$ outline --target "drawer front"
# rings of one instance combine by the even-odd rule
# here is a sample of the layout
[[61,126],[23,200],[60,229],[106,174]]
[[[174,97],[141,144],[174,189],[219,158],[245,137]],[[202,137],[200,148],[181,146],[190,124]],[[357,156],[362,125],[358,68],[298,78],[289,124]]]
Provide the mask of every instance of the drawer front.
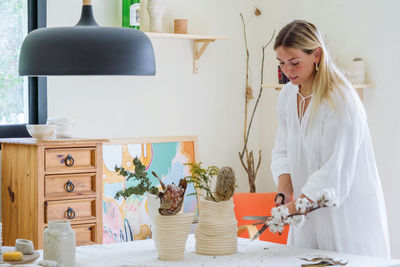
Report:
[[84,197],[90,196],[95,197],[96,193],[96,173],[89,173],[85,174],[81,174],[59,175],[45,175],[45,198],[60,198],[65,199],[65,198],[82,196]]
[[93,172],[96,168],[96,147],[86,147],[84,148],[68,148],[58,149],[50,148],[45,150],[45,171],[64,171],[80,169],[93,169]]
[[96,224],[81,224],[77,225],[72,225],[72,227],[76,234],[76,243],[78,246],[85,245],[91,245],[96,243],[96,233],[97,229]]
[[46,208],[45,215],[45,219],[46,223],[51,220],[64,220],[66,219],[72,222],[84,220],[96,220],[96,199],[83,199],[81,200],[57,201],[46,201],[45,208]]

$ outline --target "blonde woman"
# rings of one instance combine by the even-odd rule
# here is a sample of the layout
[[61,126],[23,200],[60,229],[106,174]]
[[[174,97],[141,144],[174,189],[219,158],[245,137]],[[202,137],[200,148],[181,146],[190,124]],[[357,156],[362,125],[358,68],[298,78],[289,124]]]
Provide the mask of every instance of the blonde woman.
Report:
[[278,130],[272,156],[271,168],[274,180],[278,187],[278,193],[275,201],[277,206],[283,202],[291,214],[296,212],[295,198],[306,198],[311,202],[317,201],[318,194],[326,190],[334,190],[336,207],[321,209],[311,213],[302,227],[291,227],[287,244],[297,246],[338,251],[339,252],[372,256],[390,257],[388,230],[384,200],[379,176],[377,170],[365,113],[363,106],[353,87],[338,70],[330,59],[320,34],[314,25],[305,21],[296,20],[284,27],[276,37],[274,48],[282,70],[291,81],[282,88],[278,102]]

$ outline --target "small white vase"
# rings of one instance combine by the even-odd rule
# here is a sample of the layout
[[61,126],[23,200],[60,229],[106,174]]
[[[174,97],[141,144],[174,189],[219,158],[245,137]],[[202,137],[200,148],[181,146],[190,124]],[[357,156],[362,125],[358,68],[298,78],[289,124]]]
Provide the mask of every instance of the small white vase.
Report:
[[194,213],[179,213],[175,215],[165,215],[155,214],[154,221],[153,230],[155,234],[153,238],[158,254],[158,259],[166,261],[175,261],[182,260],[184,256],[185,247],[188,236],[190,232],[191,226],[193,222]]
[[238,246],[237,241],[237,222],[234,211],[233,198],[229,199],[231,200],[216,202],[205,200],[201,200],[200,207],[201,207],[198,226],[195,231],[196,245],[196,253],[200,254],[217,256],[218,255],[227,255],[237,253]]
[[147,211],[150,219],[153,224],[155,215],[159,213],[158,208],[159,210],[160,205],[160,201],[157,196],[149,193],[146,193],[147,201]]
[[75,267],[75,258],[76,236],[75,231],[71,227],[70,221],[64,220],[57,220],[53,221],[49,221],[48,228],[44,231],[44,235],[43,260],[53,260],[66,267]]
[[350,69],[348,75],[348,79],[354,84],[361,84],[365,82],[365,69],[366,69],[364,61],[360,58],[355,58],[352,62],[350,66]]
[[160,0],[148,0],[147,5],[147,9],[149,16],[150,23],[149,24],[149,28],[150,32],[163,32],[163,27],[162,23],[163,17],[165,11],[165,7]]

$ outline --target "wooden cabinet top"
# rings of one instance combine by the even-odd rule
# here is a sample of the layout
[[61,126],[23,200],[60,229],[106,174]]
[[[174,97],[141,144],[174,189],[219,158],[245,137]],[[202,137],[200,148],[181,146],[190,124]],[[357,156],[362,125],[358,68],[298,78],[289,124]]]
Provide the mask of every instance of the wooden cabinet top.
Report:
[[52,139],[40,140],[33,138],[0,138],[0,143],[14,144],[33,145],[62,145],[64,144],[69,145],[90,144],[95,144],[109,142],[109,140],[105,139],[73,139],[75,138],[67,139]]

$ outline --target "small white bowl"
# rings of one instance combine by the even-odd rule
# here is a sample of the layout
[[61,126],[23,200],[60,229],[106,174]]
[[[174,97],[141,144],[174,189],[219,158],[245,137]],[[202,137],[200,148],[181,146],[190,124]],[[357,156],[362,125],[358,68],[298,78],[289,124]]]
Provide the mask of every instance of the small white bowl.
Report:
[[56,126],[54,125],[33,125],[29,124],[31,125],[26,125],[26,127],[29,133],[33,138],[38,139],[54,139],[55,134],[55,130]]

